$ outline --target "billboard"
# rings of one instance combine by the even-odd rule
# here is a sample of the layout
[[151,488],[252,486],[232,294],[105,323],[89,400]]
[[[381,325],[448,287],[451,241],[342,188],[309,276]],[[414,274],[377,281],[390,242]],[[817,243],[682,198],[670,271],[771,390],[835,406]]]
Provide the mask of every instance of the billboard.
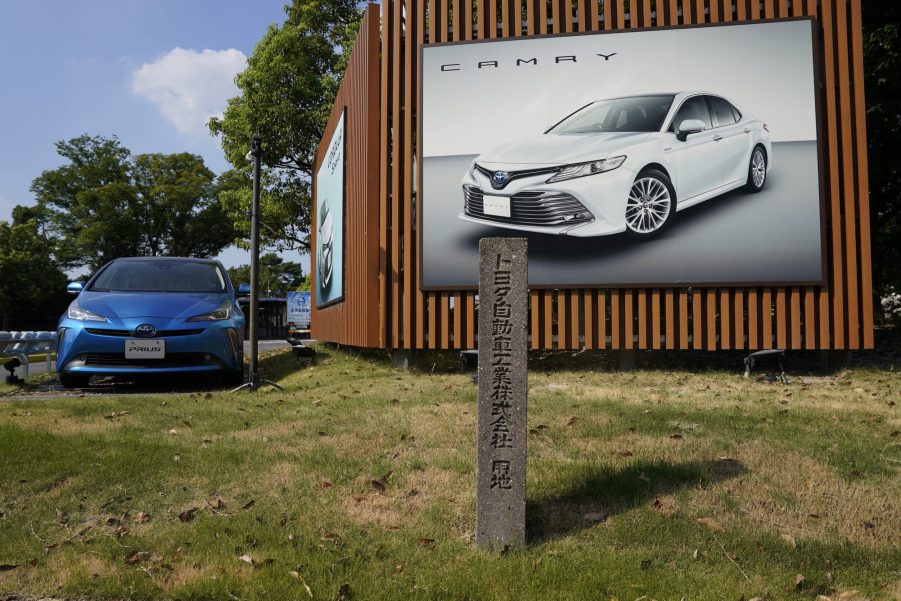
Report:
[[342,113],[327,147],[326,154],[316,175],[316,277],[316,307],[320,308],[343,299],[343,276],[344,256],[343,252],[345,176],[344,169],[345,141],[345,114]]
[[478,239],[493,236],[526,236],[529,240],[529,284],[534,287],[796,284],[821,284],[824,278],[816,62],[813,22],[809,18],[773,22],[426,45],[422,50],[421,228],[423,289],[458,289],[478,286]]
[[311,293],[307,291],[303,292],[287,292],[287,322],[294,325],[296,329],[305,330],[310,328],[311,314],[310,299]]

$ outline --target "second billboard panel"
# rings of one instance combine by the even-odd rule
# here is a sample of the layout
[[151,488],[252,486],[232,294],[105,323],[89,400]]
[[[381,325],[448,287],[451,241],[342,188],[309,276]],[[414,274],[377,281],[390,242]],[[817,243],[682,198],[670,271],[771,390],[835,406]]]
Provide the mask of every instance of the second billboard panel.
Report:
[[422,286],[429,289],[474,287],[478,278],[478,239],[492,236],[528,236],[531,286],[559,287],[652,285],[821,283],[824,275],[813,27],[809,19],[778,22],[425,46],[422,55]]

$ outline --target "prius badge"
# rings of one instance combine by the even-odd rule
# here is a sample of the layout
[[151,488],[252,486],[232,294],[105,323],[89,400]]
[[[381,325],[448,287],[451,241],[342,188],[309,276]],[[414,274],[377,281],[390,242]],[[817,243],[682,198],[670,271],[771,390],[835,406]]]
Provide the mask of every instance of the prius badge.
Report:
[[495,187],[502,187],[509,181],[510,177],[509,173],[505,171],[495,171],[492,177],[492,182]]

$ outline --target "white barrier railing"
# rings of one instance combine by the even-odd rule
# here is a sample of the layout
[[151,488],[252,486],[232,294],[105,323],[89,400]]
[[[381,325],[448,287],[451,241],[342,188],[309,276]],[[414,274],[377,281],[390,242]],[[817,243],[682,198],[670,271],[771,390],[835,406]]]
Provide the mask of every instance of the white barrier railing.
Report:
[[46,353],[46,364],[47,372],[51,371],[51,353],[56,350],[56,332],[38,331],[0,331],[0,357],[15,357],[19,359],[24,370],[24,376],[27,380],[29,373],[29,355],[37,353]]

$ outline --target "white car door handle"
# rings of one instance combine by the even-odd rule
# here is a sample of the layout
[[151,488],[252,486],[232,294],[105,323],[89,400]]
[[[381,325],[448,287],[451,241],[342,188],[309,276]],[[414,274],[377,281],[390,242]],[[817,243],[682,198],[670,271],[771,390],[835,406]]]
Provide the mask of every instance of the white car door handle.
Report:
[[713,139],[713,141],[719,141],[723,139],[723,136],[719,135],[716,135]]

